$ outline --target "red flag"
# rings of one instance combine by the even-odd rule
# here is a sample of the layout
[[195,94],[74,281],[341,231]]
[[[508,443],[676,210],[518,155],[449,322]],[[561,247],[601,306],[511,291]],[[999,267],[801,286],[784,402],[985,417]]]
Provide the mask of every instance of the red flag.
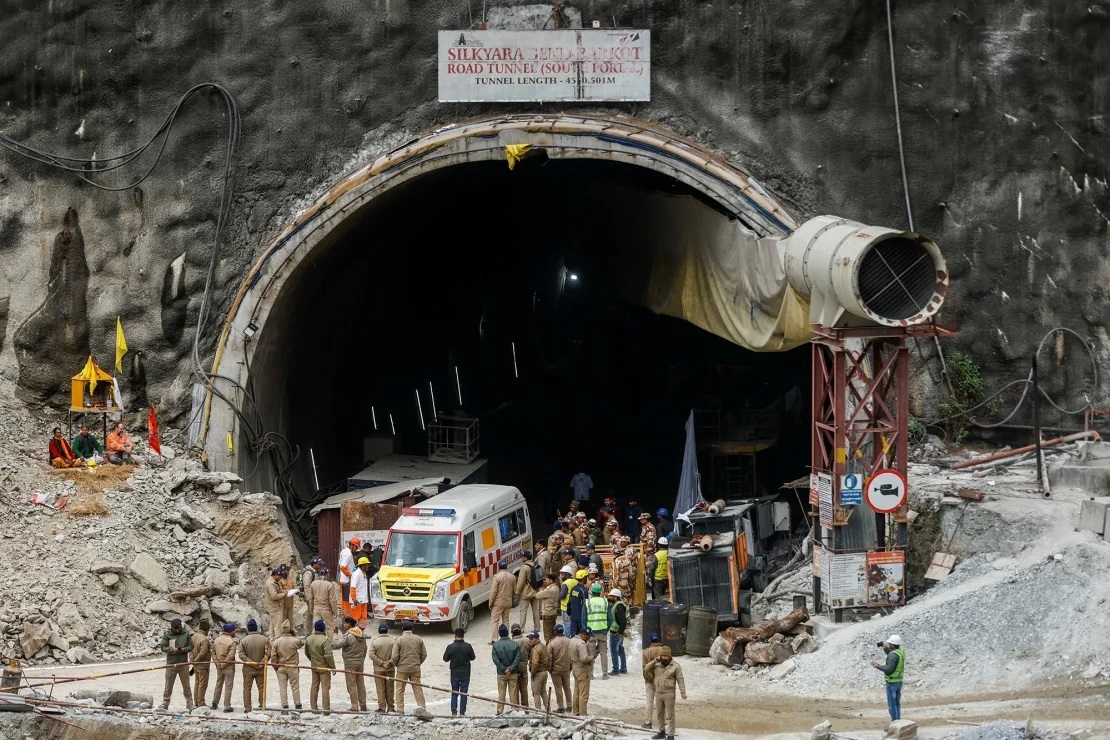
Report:
[[161,456],[160,439],[154,404],[151,404],[148,420],[148,444],[151,449]]

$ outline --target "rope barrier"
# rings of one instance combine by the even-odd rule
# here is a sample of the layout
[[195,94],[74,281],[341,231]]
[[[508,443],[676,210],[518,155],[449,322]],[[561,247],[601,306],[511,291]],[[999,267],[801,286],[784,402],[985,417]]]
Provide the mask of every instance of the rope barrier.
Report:
[[[176,666],[215,666],[213,661],[197,662],[188,661],[174,664],[159,663],[152,666],[97,674],[81,677],[52,677],[22,686],[0,689],[0,693],[17,692],[21,689],[35,689],[79,682],[101,680],[107,678],[139,674],[166,669],[168,665]],[[541,716],[548,720],[569,718],[578,715],[564,715],[554,714],[550,711],[468,693],[456,692],[450,688],[386,676],[387,680],[442,693],[466,696],[469,701],[482,701]],[[593,719],[594,724],[628,731],[647,732],[643,728],[614,720]],[[326,668],[332,674],[348,674],[366,677],[371,679],[378,678],[378,674],[338,668],[334,669]],[[271,663],[260,666],[274,668],[296,668],[301,671],[318,671],[318,667],[301,665],[277,665]],[[352,715],[364,715],[368,712],[331,709],[329,714]],[[147,712],[156,710],[129,710],[117,707],[97,707],[98,710],[136,712]],[[229,665],[260,667],[255,661],[228,661]],[[156,714],[175,715],[182,713],[157,710]],[[83,708],[91,708],[86,704],[70,703],[67,705]],[[43,703],[55,701],[29,698],[26,700]],[[236,718],[236,721],[261,721]],[[207,719],[225,719],[218,717],[203,717]],[[263,706],[259,711],[266,711]]]

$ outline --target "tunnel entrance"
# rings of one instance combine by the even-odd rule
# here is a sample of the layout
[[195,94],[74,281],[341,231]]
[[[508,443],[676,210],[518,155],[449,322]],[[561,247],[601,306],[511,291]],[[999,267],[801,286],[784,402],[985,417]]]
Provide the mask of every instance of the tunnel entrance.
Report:
[[[660,197],[690,200],[699,209],[721,210],[718,204],[681,182],[643,167],[605,161],[549,159],[541,153],[509,169],[503,161],[462,164],[424,174],[382,194],[331,230],[287,281],[258,338],[249,370],[249,385],[266,429],[275,430],[300,454],[287,471],[299,511],[320,497],[316,488],[332,489],[367,464],[368,437],[392,436],[396,453],[427,454],[426,427],[435,409],[478,417],[490,482],[516,485],[527,495],[536,518],[548,519],[570,502],[570,477],[584,470],[595,480],[594,497],[637,498],[644,507],[674,506],[688,414],[696,408],[700,442],[759,437],[763,441],[752,463],[715,457],[704,447],[700,462],[705,496],[775,493],[783,482],[806,474],[809,458],[809,352],[805,347],[782,353],[753,353],[684,321],[650,312],[627,299],[628,276],[650,270],[650,238],[630,225]],[[240,465],[252,489],[280,490],[278,465]]]

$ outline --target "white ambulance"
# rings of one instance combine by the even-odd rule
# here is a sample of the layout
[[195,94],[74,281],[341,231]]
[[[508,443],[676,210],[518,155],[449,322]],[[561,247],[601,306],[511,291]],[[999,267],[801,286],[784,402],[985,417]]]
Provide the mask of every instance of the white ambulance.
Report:
[[402,515],[388,531],[380,570],[370,582],[372,616],[382,620],[409,619],[424,623],[450,623],[453,628],[468,628],[476,607],[488,601],[492,579],[498,570],[498,561],[505,560],[513,573],[520,567],[522,551],[532,549],[532,536],[528,509],[520,490],[510,486],[480,484],[458,486],[403,510]]

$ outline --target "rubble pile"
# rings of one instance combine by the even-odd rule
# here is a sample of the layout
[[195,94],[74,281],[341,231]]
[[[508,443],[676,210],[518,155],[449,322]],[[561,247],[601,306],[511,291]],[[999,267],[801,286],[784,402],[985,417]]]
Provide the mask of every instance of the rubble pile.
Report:
[[[276,497],[266,493],[244,493],[237,490],[238,475],[206,472],[199,462],[176,453],[171,444],[163,442],[164,460],[150,453],[139,455],[140,463],[125,482],[102,491],[98,498],[108,510],[105,516],[71,516],[64,507],[32,503],[32,499],[60,504],[63,497],[74,498],[79,492],[80,475],[97,476],[96,470],[65,471],[69,476],[58,475],[44,460],[48,430],[24,412],[7,408],[0,415],[0,449],[12,451],[0,461],[0,560],[14,569],[0,587],[0,652],[4,659],[17,658],[29,663],[79,663],[146,656],[156,651],[167,622],[177,617],[197,625],[201,617],[241,622],[258,615],[262,582],[275,562],[296,562],[296,554]],[[174,590],[188,589],[191,598],[172,598]]]
[[997,553],[972,556],[924,596],[889,615],[842,627],[823,638],[820,652],[795,658],[797,670],[783,682],[798,693],[845,694],[875,686],[876,675],[870,664],[883,656],[875,644],[893,632],[902,636],[907,650],[906,683],[914,688],[951,694],[981,690],[991,686],[1023,687],[1055,679],[1099,680],[1110,677],[1110,612],[1106,608],[1110,593],[1105,574],[1110,568],[1110,544],[1075,532],[1067,538],[1032,548],[1016,557],[1000,557]]
[[814,652],[818,646],[811,627],[803,623],[809,619],[808,609],[800,607],[781,619],[767,620],[752,628],[734,627],[721,632],[720,658],[714,658],[718,662],[750,669],[774,666],[770,672],[772,678],[783,678],[795,669],[794,656]]

